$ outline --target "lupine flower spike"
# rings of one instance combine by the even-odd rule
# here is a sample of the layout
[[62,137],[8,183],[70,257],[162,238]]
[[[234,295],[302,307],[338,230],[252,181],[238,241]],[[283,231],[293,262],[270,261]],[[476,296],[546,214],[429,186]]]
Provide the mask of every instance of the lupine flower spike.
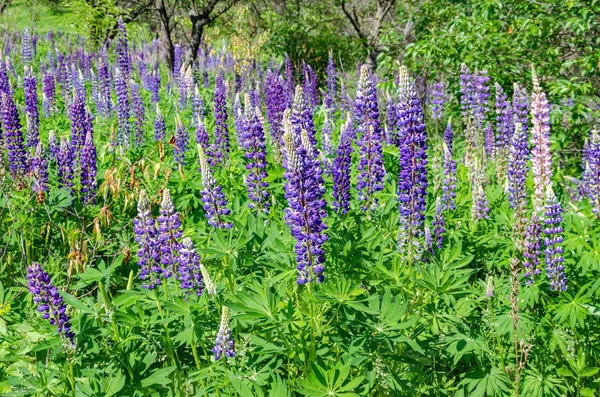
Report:
[[215,360],[219,360],[223,355],[227,358],[231,358],[235,356],[234,343],[231,333],[229,322],[229,311],[228,307],[224,306],[222,308],[222,316],[220,325],[219,330],[217,334],[215,342],[215,347],[211,350],[214,354]]

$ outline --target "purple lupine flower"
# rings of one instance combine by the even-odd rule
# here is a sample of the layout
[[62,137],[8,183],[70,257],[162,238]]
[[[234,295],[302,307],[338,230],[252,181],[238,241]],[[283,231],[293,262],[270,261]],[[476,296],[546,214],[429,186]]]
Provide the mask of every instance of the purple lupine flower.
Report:
[[543,204],[545,192],[547,188],[551,183],[552,169],[552,160],[550,148],[550,109],[546,95],[540,88],[535,72],[533,69],[534,86],[534,90],[531,109],[533,125],[532,132],[532,141],[533,147],[531,151],[532,159],[532,169],[534,177],[534,184],[535,188],[534,192],[533,201],[534,210],[539,212],[543,210]]
[[71,65],[71,82],[76,95],[86,98],[86,92],[84,78],[80,70],[77,69],[75,65]]
[[133,128],[134,126],[135,140],[135,144],[138,146],[143,144],[145,136],[144,124],[145,122],[145,109],[140,91],[140,86],[132,80],[130,83],[131,91],[131,98],[132,108],[134,119]]
[[197,124],[196,133],[196,144],[201,145],[206,153],[209,149],[210,145],[209,136],[203,121],[199,116],[198,119],[196,123]]
[[443,149],[443,165],[444,173],[442,181],[442,194],[443,210],[455,210],[456,188],[456,183],[457,179],[456,174],[456,163],[453,158],[452,152],[444,142]]
[[443,212],[444,209],[439,196],[436,200],[436,206],[435,213],[434,217],[432,221],[432,225],[434,228],[434,240],[438,249],[442,249],[443,237],[446,230],[445,227],[445,220]]
[[245,156],[248,161],[246,168],[249,172],[246,178],[248,192],[248,196],[250,200],[249,207],[256,208],[258,212],[268,213],[270,205],[269,200],[269,193],[267,189],[269,185],[266,180],[268,176],[266,169],[267,168],[265,135],[263,127],[258,115],[261,109],[248,107],[247,111],[244,117],[248,126],[242,131],[241,140],[242,146],[245,151]]
[[55,109],[56,93],[54,75],[49,71],[44,74],[42,82],[42,89],[44,101],[43,105],[44,115],[47,119],[50,115]]
[[96,181],[97,166],[96,161],[96,148],[94,143],[92,130],[87,130],[84,144],[81,150],[80,167],[81,168],[80,173],[81,189],[80,191],[82,203],[85,205],[95,202],[97,182]]
[[175,140],[174,153],[175,161],[181,166],[185,166],[185,155],[188,149],[189,145],[189,134],[187,129],[182,123],[178,114],[175,121],[176,130],[175,128]]
[[80,95],[80,93],[76,93],[70,109],[69,115],[71,120],[71,143],[76,158],[80,157],[81,149],[84,145],[87,133],[92,130],[92,120],[90,115],[85,106],[85,98]]
[[226,103],[227,94],[223,74],[222,72],[217,75],[215,86],[214,102],[215,132],[214,130],[215,141],[214,146],[211,152],[211,160],[217,163],[221,163],[225,161],[230,150],[228,119]]
[[332,168],[333,184],[333,196],[334,200],[332,204],[333,208],[338,212],[343,215],[347,213],[349,209],[350,199],[350,179],[352,159],[352,151],[353,153],[352,143],[354,135],[352,119],[349,113],[346,122],[342,129],[339,140],[339,144],[336,153],[336,157]]
[[496,143],[493,129],[491,123],[487,122],[484,133],[485,145],[485,151],[487,156],[492,159],[496,158]]
[[363,64],[361,71],[354,108],[357,124],[357,131],[360,135],[358,142],[360,149],[359,171],[357,187],[359,201],[363,202],[362,208],[366,210],[376,205],[377,201],[373,195],[377,192],[382,190],[384,186],[385,171],[383,163],[382,138],[382,133],[380,124],[376,86],[368,66]]
[[328,63],[326,68],[327,82],[327,91],[324,100],[325,106],[327,110],[333,111],[336,109],[337,95],[337,80],[335,64],[332,51],[330,51],[329,56]]
[[523,245],[523,265],[525,268],[525,273],[524,275],[526,284],[532,284],[534,281],[534,277],[542,272],[540,268],[540,257],[542,253],[540,243],[542,230],[542,226],[539,218],[536,212],[534,211],[525,231],[525,239]]
[[194,85],[194,90],[193,95],[191,100],[192,106],[192,118],[194,125],[194,127],[198,127],[198,121],[204,119],[204,102],[197,85]]
[[285,82],[280,75],[269,70],[267,72],[265,86],[265,102],[267,114],[267,118],[269,125],[269,132],[271,137],[271,141],[275,147],[275,152],[280,153],[283,113],[286,107],[286,99]]
[[527,199],[526,181],[527,175],[528,141],[527,143],[527,131],[523,129],[520,123],[515,124],[515,131],[512,137],[508,165],[508,181],[509,201],[511,209],[516,209],[525,206]]
[[490,90],[488,83],[490,79],[487,70],[484,69],[480,71],[477,71],[473,77],[474,88],[475,92],[475,106],[473,110],[473,117],[477,126],[482,126],[485,120],[489,107],[488,103]]
[[201,296],[204,290],[204,285],[202,272],[200,267],[201,265],[201,257],[196,251],[193,243],[191,239],[187,237],[183,239],[180,251],[179,261],[178,278],[181,284],[181,288],[188,293],[195,291],[197,296]]
[[57,326],[57,330],[61,337],[64,337],[73,348],[75,335],[71,329],[70,317],[66,313],[67,308],[65,303],[57,288],[52,283],[49,276],[39,264],[34,262],[27,269],[27,275],[29,292],[33,296],[33,300],[37,305],[37,311],[41,312],[43,318],[48,320],[51,325]]
[[165,122],[159,107],[158,102],[156,105],[156,116],[154,122],[154,140],[157,141],[164,141],[166,136],[166,127]]
[[496,147],[499,157],[504,158],[509,151],[509,146],[513,132],[513,111],[507,96],[501,86],[497,83],[495,83],[496,101],[496,126],[497,134],[496,141],[497,147]]
[[157,219],[158,229],[157,241],[160,254],[160,263],[162,270],[162,275],[165,279],[170,277],[177,272],[179,261],[179,251],[182,245],[178,242],[182,235],[180,215],[176,211],[170,193],[169,189],[165,189],[163,193],[160,211],[160,214]]
[[130,111],[129,92],[127,80],[125,76],[121,70],[118,67],[115,72],[115,84],[117,96],[118,131],[117,138],[119,145],[124,145],[125,147],[129,147],[130,131]]
[[188,82],[187,75],[191,68],[185,69],[183,64],[180,69],[179,76],[180,77],[176,80],[179,93],[179,104],[182,110],[187,107],[188,89]]
[[585,161],[586,165],[582,176],[582,183],[585,187],[584,192],[588,197],[593,205],[593,209],[597,216],[600,216],[600,133],[596,130],[592,130],[590,134],[590,138],[585,151]]
[[[247,128],[247,121],[244,117],[239,93],[240,92],[236,93],[232,110],[234,122],[234,130],[238,145],[241,145],[240,137]],[[250,106],[250,102],[249,95],[247,95],[246,105],[246,109]]]
[[227,207],[227,200],[222,192],[222,188],[213,177],[211,169],[202,145],[197,145],[200,169],[202,180],[203,189],[201,192],[201,198],[203,202],[203,207],[210,226],[229,229],[233,226],[231,222],[226,222],[224,218],[230,214],[230,211]]
[[443,116],[445,104],[447,101],[447,93],[446,95],[447,84],[443,82],[434,83],[431,97],[431,101],[432,119],[437,120],[441,120]]
[[175,81],[175,83],[179,83],[179,81],[181,78],[181,67],[183,63],[183,49],[181,45],[177,44],[174,47],[173,71],[173,77]]
[[138,264],[141,268],[139,278],[144,281],[142,288],[153,289],[161,284],[161,279],[162,269],[158,264],[160,260],[160,252],[158,248],[158,241],[157,239],[158,231],[156,227],[156,220],[152,217],[150,207],[147,199],[146,192],[142,189],[137,206],[138,214],[133,221],[133,229],[135,233],[135,241],[140,245],[137,253],[138,259]]
[[388,97],[386,104],[386,125],[387,129],[386,134],[386,139],[388,144],[398,146],[400,141],[400,138],[398,134],[398,118],[397,105],[393,98]]
[[0,59],[0,94],[4,93],[8,94],[12,92],[12,87],[11,89],[10,83],[7,72],[4,62]]
[[38,203],[43,202],[44,196],[49,191],[48,182],[48,170],[46,158],[43,148],[42,143],[38,142],[34,155],[31,160],[30,173],[32,180],[32,192],[36,194]]
[[28,120],[26,145],[30,148],[35,148],[39,142],[39,113],[38,108],[37,85],[37,81],[35,76],[33,73],[31,68],[25,66],[23,87],[24,89],[26,115]]
[[474,177],[472,184],[472,200],[471,215],[473,220],[476,221],[485,219],[489,219],[489,210],[490,212],[489,203],[483,187],[480,177]]
[[516,83],[514,83],[513,102],[512,106],[513,108],[514,122],[520,122],[523,129],[526,131],[528,130],[528,99],[525,90]]
[[76,158],[73,146],[65,137],[61,137],[60,142],[60,146],[56,156],[58,172],[58,187],[61,188],[66,187],[70,192],[73,185],[74,173],[73,166]]
[[564,266],[563,249],[561,245],[563,240],[562,235],[563,229],[562,224],[562,208],[554,193],[551,185],[547,185],[545,200],[545,211],[543,220],[544,224],[543,232],[544,234],[544,249],[546,270],[546,274],[550,283],[550,289],[559,292],[567,291],[567,280],[564,271]]
[[0,93],[1,99],[1,112],[2,126],[4,130],[4,143],[8,153],[9,167],[12,177],[16,179],[24,175],[28,168],[24,142],[23,141],[22,129],[17,108],[14,103],[12,90],[9,89],[9,92],[4,92]]
[[126,27],[121,17],[118,20],[118,30],[117,59],[118,69],[122,74],[125,81],[129,80],[131,76],[132,67],[128,44],[128,40]]
[[30,30],[26,28],[23,32],[22,39],[21,48],[21,52],[22,62],[27,64],[31,63],[32,59],[32,43]]
[[306,130],[302,130],[300,139],[296,139],[292,136],[294,132],[290,118],[284,120],[284,126],[285,130],[284,139],[285,196],[289,205],[285,210],[285,220],[290,229],[292,235],[296,240],[295,248],[297,259],[297,283],[301,285],[313,281],[315,277],[319,283],[324,279],[324,270],[325,252],[322,247],[327,238],[324,232],[327,228],[323,220],[326,216],[324,195],[325,190],[320,161],[310,153],[315,151]]
[[318,156],[316,132],[313,115],[311,107],[306,100],[302,86],[297,86],[293,102],[290,120],[293,128],[294,133],[293,138],[296,139],[296,144],[299,144],[301,139],[301,131],[305,130],[310,141],[311,147],[313,150],[309,154],[315,157]]
[[222,310],[222,316],[220,325],[219,330],[217,334],[215,342],[215,347],[211,350],[214,354],[215,360],[219,360],[223,355],[227,358],[231,358],[235,356],[234,344],[234,340],[231,336],[231,331],[229,325],[229,311],[227,307],[223,305]]
[[[421,239],[423,235],[423,224],[425,219],[427,179],[426,127],[423,120],[423,113],[420,102],[412,85],[408,83],[408,88],[405,93],[406,97],[399,100],[398,114],[400,138],[400,169],[398,179],[398,194],[401,229],[399,241],[400,250],[407,253],[409,259],[419,260],[423,251]],[[401,72],[401,79],[408,82],[408,71],[402,67]]]
[[48,139],[48,149],[51,155],[50,158],[56,161],[58,153],[60,149],[60,144],[55,134],[54,130],[50,130],[49,132]]

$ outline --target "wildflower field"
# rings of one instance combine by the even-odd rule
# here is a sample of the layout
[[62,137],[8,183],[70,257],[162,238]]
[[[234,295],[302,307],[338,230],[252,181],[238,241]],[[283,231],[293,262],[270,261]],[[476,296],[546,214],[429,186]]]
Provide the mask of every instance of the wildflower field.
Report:
[[[82,36],[58,30],[8,29],[2,33],[0,79],[0,396],[339,396],[600,396],[600,134],[596,104],[550,94],[537,64],[526,64],[527,76],[509,84],[494,81],[487,69],[467,62],[450,73],[427,78],[401,63],[383,71],[364,58],[355,65],[342,65],[332,50],[322,71],[302,59],[278,56],[242,59],[224,46],[203,43],[190,59],[183,45],[173,45],[172,66],[161,56],[163,41],[130,37],[130,25],[119,19],[113,36],[97,46]],[[587,110],[576,131],[571,128],[583,107]]]

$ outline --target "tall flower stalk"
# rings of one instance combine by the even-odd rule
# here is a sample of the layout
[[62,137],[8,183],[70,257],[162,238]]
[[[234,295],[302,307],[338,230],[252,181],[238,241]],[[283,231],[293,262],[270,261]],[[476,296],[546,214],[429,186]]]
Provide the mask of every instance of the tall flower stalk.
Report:
[[534,190],[533,201],[534,211],[543,212],[544,198],[546,189],[551,184],[552,168],[552,162],[550,146],[550,108],[546,95],[541,89],[534,69],[532,68],[534,91],[532,98],[532,108],[531,110],[533,123],[532,134],[532,141],[533,147],[531,152],[532,158],[532,169],[534,177]]
[[211,168],[202,145],[197,145],[198,155],[203,188],[201,192],[201,198],[203,202],[203,207],[207,219],[210,226],[228,229],[232,227],[232,223],[226,221],[225,218],[231,213],[227,206],[227,200],[222,192],[222,188],[213,177]]
[[343,125],[339,140],[339,144],[336,153],[336,157],[332,168],[333,184],[333,196],[334,200],[332,204],[333,208],[341,214],[345,214],[349,211],[350,201],[351,174],[352,154],[353,150],[352,145],[354,133],[352,120],[349,113],[345,124]]
[[324,195],[325,191],[321,167],[318,159],[310,154],[313,150],[307,131],[303,129],[298,140],[293,137],[294,132],[290,120],[284,118],[284,142],[285,194],[288,204],[285,210],[285,220],[289,227],[292,235],[296,240],[295,247],[298,273],[297,283],[302,285],[315,280],[321,282],[324,278],[325,252],[322,247],[328,237],[324,232],[327,228],[324,220],[326,216]]

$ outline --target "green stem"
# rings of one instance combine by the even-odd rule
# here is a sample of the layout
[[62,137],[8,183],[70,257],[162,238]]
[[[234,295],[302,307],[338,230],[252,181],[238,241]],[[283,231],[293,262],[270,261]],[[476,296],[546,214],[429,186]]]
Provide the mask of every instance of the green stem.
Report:
[[199,371],[201,368],[201,364],[198,355],[197,348],[194,342],[192,342],[191,345],[192,350],[196,366]]

